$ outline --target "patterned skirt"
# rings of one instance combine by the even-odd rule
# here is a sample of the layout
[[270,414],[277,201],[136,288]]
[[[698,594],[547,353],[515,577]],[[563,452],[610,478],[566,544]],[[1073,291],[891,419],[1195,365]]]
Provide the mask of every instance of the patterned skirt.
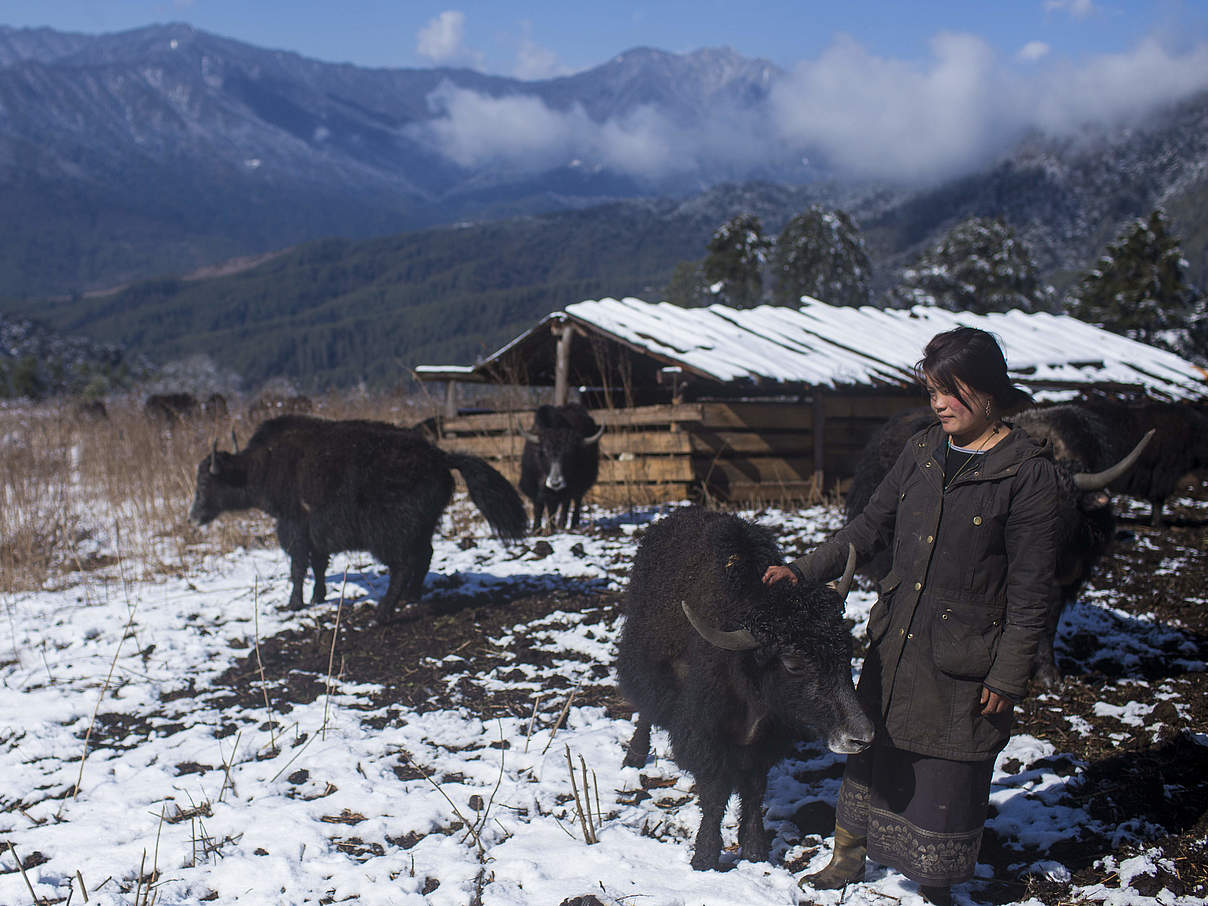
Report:
[[960,883],[972,877],[977,861],[986,814],[994,758],[971,763],[924,756],[876,744],[870,750],[848,757],[836,811],[836,824],[858,837],[867,836],[868,859],[895,869],[917,883],[938,886]]

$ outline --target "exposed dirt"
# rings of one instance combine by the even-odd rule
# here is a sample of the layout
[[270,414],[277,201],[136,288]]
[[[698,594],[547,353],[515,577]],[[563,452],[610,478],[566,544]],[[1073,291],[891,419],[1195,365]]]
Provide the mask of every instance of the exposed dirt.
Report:
[[[1130,657],[1104,651],[1100,635],[1082,630],[1060,635],[1057,658],[1066,678],[1060,689],[1036,692],[1018,710],[1018,730],[1051,742],[1061,755],[1025,767],[1071,777],[1065,794],[1068,804],[1114,826],[1128,825],[1136,842],[1122,847],[1084,828],[1070,828],[1069,838],[1043,852],[1028,852],[988,830],[980,859],[994,868],[995,880],[978,885],[976,898],[1001,905],[1034,897],[1051,906],[1078,902],[1074,886],[1119,887],[1118,867],[1123,860],[1153,846],[1162,852],[1157,875],[1132,879],[1132,887],[1151,896],[1164,887],[1179,895],[1208,895],[1208,747],[1190,734],[1208,732],[1208,674],[1178,664],[1208,661],[1208,526],[1202,510],[1174,507],[1170,526],[1159,530],[1135,520],[1122,519],[1115,551],[1099,566],[1091,588],[1120,590],[1128,608],[1110,612],[1114,630],[1127,634],[1132,624],[1144,624],[1148,642]],[[568,611],[578,612],[580,626],[612,623],[618,614],[618,594],[569,581],[563,590],[518,591],[511,585],[506,596],[472,597],[439,586],[420,609],[380,628],[371,601],[309,607],[302,628],[263,640],[220,679],[220,701],[259,708],[267,691],[274,711],[285,716],[293,704],[323,696],[330,673],[355,682],[381,685],[371,696],[375,722],[393,721],[405,709],[461,707],[487,719],[499,713],[528,718],[535,710],[531,691],[489,690],[467,678],[449,685],[450,655],[462,659],[455,672],[473,677],[509,665],[555,666],[553,654],[529,644],[521,630],[504,651],[490,642],[520,625]],[[611,684],[609,665],[595,664],[588,673],[594,678],[573,690],[574,704],[599,704],[618,717],[632,713]],[[572,683],[550,670],[538,712],[549,726],[572,694]],[[794,817],[802,835],[830,833],[834,814],[825,807],[808,807]],[[1059,861],[1073,874],[1067,882],[1019,874],[1019,867],[1043,859]],[[1142,726],[1129,725],[1096,704],[1126,704],[1132,700],[1153,706]],[[354,835],[340,841],[353,856],[371,851]],[[1208,484],[1195,491],[1196,500],[1208,501]],[[803,867],[816,847],[794,858]],[[419,776],[400,764],[399,777]],[[574,652],[560,652],[559,661],[577,659]],[[388,841],[406,848],[416,841]]]

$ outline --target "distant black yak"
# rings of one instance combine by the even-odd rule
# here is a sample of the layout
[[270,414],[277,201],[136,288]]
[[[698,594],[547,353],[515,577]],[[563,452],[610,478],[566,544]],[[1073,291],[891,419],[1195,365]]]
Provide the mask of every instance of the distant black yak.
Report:
[[537,409],[532,430],[523,432],[525,443],[522,454],[520,489],[533,503],[533,531],[541,530],[544,510],[548,509],[550,524],[565,529],[569,509],[574,508],[569,521],[571,528],[576,528],[579,522],[582,498],[597,480],[599,465],[599,440],[603,432],[582,404],[571,403],[560,407],[544,405]]
[[191,394],[183,392],[176,393],[154,394],[147,397],[144,403],[144,414],[148,419],[170,426],[193,417],[199,412],[199,404],[195,397]]
[[635,555],[624,606],[625,620],[618,644],[617,667],[621,691],[638,711],[637,725],[624,763],[640,767],[648,755],[651,725],[667,729],[677,765],[693,774],[703,810],[691,865],[698,870],[717,868],[721,846],[720,822],[731,793],[742,797],[738,839],[746,860],[766,860],[769,848],[761,808],[769,769],[790,752],[797,741],[815,732],[825,737],[832,752],[861,752],[872,740],[874,727],[857,701],[851,675],[852,638],[843,618],[843,599],[850,581],[854,555],[838,592],[818,583],[783,581],[767,587],[761,580],[768,566],[784,562],[769,530],[729,514],[687,507],[650,526]]
[[290,608],[302,607],[304,580],[309,567],[314,573],[313,602],[326,598],[325,573],[331,553],[364,549],[389,568],[390,583],[378,609],[379,623],[389,620],[399,602],[418,600],[432,555],[431,537],[453,491],[452,469],[460,470],[472,499],[494,531],[507,540],[523,537],[527,518],[517,491],[496,471],[477,457],[443,451],[412,430],[373,421],[332,421],[298,414],[269,419],[258,427],[243,451],[228,453],[215,449],[198,465],[196,493],[189,518],[203,526],[223,512],[257,508],[276,518],[280,546],[290,556],[292,588]]

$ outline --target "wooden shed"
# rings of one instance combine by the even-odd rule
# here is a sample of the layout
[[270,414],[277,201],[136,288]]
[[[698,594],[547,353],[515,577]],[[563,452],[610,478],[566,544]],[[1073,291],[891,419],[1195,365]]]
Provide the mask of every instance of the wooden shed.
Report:
[[734,501],[812,500],[849,480],[860,449],[887,416],[926,404],[913,376],[913,364],[932,335],[962,324],[987,329],[1001,339],[1013,378],[1040,400],[1068,399],[1090,389],[1143,393],[1161,399],[1208,399],[1208,374],[1177,356],[1124,338],[1066,316],[1014,312],[980,315],[919,307],[908,310],[838,307],[806,299],[800,308],[764,306],[743,311],[718,305],[695,309],[631,299],[586,301],[556,312],[485,359],[471,366],[419,366],[421,380],[447,382],[447,407],[435,426],[442,446],[486,457],[515,481],[523,442],[518,432],[532,424],[533,410],[467,414],[456,408],[457,386],[467,382],[550,388],[550,402],[561,403],[576,395],[606,429],[601,442],[601,475],[593,498],[608,505],[695,498]]

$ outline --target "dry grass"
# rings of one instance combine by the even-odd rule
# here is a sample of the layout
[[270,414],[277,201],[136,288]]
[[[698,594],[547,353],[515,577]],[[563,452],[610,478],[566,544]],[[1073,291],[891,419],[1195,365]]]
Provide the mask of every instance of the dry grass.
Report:
[[[144,417],[140,400],[108,402],[108,418],[95,420],[81,417],[70,402],[5,407],[0,413],[0,594],[55,587],[78,579],[78,573],[114,567],[127,576],[186,572],[204,556],[240,548],[275,546],[271,519],[256,513],[227,516],[201,531],[187,521],[197,466],[216,438],[223,449],[231,449],[233,431],[242,444],[255,428],[242,407],[233,405],[231,416],[214,420],[202,418],[167,428]],[[436,403],[424,396],[408,397],[328,396],[315,400],[315,413],[329,418],[369,418],[410,425],[434,413]]]

